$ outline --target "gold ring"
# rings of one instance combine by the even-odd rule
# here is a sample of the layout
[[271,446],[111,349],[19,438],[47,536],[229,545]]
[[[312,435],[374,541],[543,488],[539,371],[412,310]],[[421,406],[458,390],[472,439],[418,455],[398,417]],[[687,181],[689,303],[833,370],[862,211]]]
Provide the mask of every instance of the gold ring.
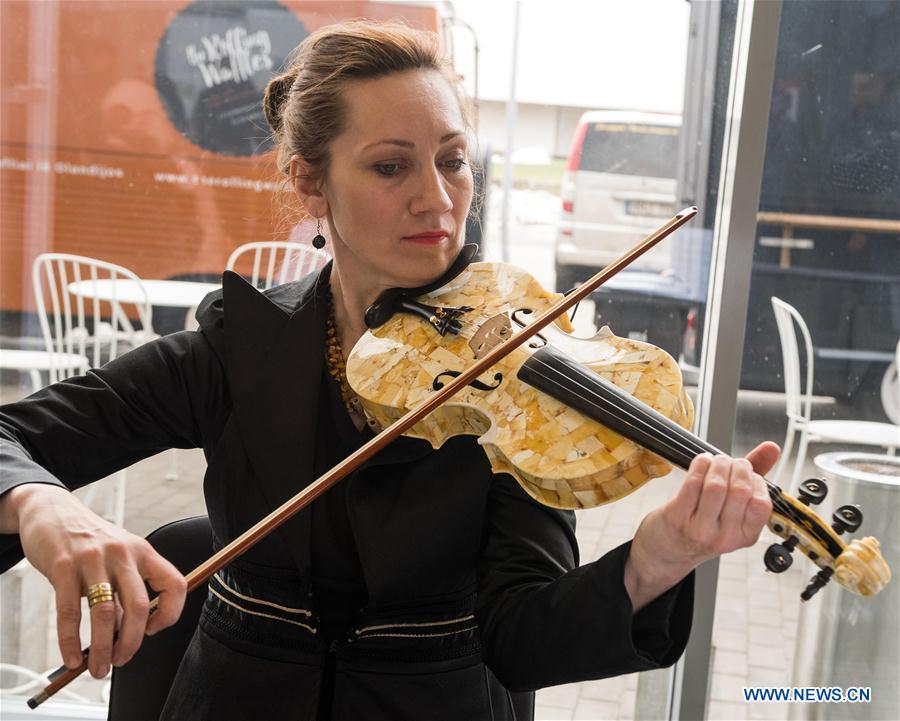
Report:
[[89,607],[93,607],[95,604],[114,600],[114,593],[111,584],[106,582],[93,584],[87,588],[87,598]]

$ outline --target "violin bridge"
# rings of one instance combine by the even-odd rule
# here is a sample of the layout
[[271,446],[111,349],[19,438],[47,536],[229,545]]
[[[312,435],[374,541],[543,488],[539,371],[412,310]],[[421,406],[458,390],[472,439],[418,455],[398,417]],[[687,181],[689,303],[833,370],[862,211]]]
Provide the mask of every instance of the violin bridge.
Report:
[[500,313],[486,320],[475,333],[469,343],[471,349],[476,360],[481,358],[495,347],[510,338],[512,334],[512,329],[509,317],[504,313]]

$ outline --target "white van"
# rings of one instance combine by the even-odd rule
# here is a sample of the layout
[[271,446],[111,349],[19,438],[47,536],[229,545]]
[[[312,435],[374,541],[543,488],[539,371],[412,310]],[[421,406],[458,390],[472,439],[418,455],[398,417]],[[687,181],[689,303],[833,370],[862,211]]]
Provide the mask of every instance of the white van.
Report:
[[[591,111],[583,114],[577,126],[562,183],[562,208],[555,251],[558,291],[563,292],[589,277],[651,232],[674,213],[678,143],[681,120],[680,115],[626,111]],[[631,268],[648,271],[662,271],[670,266],[669,246],[664,242],[637,261]]]

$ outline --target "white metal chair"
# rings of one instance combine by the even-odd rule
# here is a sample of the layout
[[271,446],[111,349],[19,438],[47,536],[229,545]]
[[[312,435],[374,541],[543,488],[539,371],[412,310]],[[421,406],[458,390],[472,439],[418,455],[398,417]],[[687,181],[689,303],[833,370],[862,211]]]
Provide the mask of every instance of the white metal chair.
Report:
[[[127,268],[89,257],[58,253],[44,253],[34,260],[32,276],[39,320],[47,351],[52,360],[62,354],[77,354],[87,359],[87,366],[75,369],[51,362],[50,383],[85,372],[89,368],[98,367],[122,353],[156,337],[152,327],[152,308],[140,278]],[[139,301],[121,300],[125,294],[118,287],[125,282],[129,283]]]
[[[156,337],[152,327],[152,308],[140,278],[127,268],[88,257],[59,253],[48,253],[37,256],[31,269],[39,321],[45,343],[50,383],[86,372]],[[126,474],[124,470],[114,475],[113,492],[108,495],[105,517],[119,525],[124,523]],[[73,356],[81,357],[84,361],[78,368],[65,361]],[[88,504],[92,501],[97,489],[95,484],[84,499]],[[139,300],[121,300],[126,294],[125,283],[128,283],[128,295]]]
[[257,288],[266,289],[299,279],[325,265],[332,258],[327,252],[300,243],[280,241],[249,242],[240,246],[233,251],[226,264],[226,270],[236,270],[239,262],[245,271],[252,255],[252,269],[249,275],[251,283]]
[[[813,346],[808,328],[800,313],[792,306],[773,295],[771,300],[777,324],[783,356],[786,406],[788,425],[782,453],[772,478],[777,481],[791,454],[795,432],[800,434],[796,458],[790,484],[790,493],[796,491],[807,452],[809,442],[834,443],[885,447],[892,456],[900,444],[900,426],[886,423],[852,420],[811,420],[811,413],[813,378]],[[805,378],[801,389],[801,361],[795,325],[800,329],[804,345],[806,359]]]
[[896,348],[894,361],[890,365],[886,371],[881,384],[881,399],[886,414],[892,423],[900,425],[900,341],[898,341]]

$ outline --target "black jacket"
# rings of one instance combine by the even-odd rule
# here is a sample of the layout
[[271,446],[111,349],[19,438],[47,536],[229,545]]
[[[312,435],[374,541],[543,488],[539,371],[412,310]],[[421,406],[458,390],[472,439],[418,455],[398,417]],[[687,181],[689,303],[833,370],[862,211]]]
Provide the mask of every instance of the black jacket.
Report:
[[[507,690],[520,691],[656,668],[673,663],[683,651],[689,632],[692,603],[692,576],[634,615],[622,579],[628,543],[579,568],[574,514],[538,505],[506,474],[495,475],[473,437],[456,437],[435,451],[424,441],[402,437],[343,482],[348,484],[348,511],[370,600],[347,639],[327,649],[316,639],[310,571],[310,513],[301,512],[214,579],[199,629],[181,667],[164,718],[312,718],[324,665],[336,669],[334,718],[513,718]],[[209,465],[203,487],[216,543],[225,544],[312,480],[318,397],[323,359],[328,267],[322,273],[260,294],[235,274],[225,273],[223,291],[209,296],[198,310],[199,332],[180,332],[145,345],[84,376],[57,384],[2,409],[0,416],[0,493],[23,482],[46,482],[77,488],[168,447],[203,447]],[[16,536],[0,536],[0,568],[6,569],[22,556]]]

